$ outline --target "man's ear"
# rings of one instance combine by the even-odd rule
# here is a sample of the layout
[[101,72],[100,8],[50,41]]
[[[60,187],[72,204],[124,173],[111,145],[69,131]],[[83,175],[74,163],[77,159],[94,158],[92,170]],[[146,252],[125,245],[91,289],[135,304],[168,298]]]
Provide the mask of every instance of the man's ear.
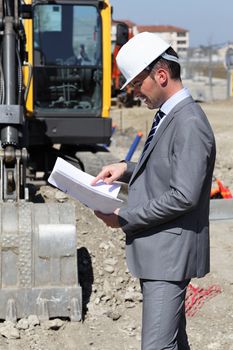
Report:
[[161,69],[158,69],[156,73],[157,73],[157,78],[159,82],[162,86],[166,85],[168,81],[168,73],[165,69],[159,68]]

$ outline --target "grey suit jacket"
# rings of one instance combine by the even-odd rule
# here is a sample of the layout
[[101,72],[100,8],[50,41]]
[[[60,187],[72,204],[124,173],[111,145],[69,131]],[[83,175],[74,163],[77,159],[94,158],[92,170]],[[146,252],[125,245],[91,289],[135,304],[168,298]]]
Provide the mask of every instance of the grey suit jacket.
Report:
[[162,123],[155,135],[141,162],[137,163],[127,162],[127,170],[121,180],[129,183],[128,204],[120,209],[120,223],[123,230],[126,234],[126,253],[128,268],[133,275],[139,278],[178,281],[195,277],[201,277],[209,272],[209,209],[210,193],[216,152],[214,136],[206,116],[200,107],[192,98],[188,97],[175,106]]

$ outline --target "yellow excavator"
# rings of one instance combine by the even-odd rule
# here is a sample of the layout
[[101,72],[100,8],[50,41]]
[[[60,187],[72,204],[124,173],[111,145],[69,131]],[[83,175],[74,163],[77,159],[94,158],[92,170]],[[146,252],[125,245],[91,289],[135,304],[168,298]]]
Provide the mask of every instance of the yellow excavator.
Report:
[[[36,314],[42,319],[53,317],[68,317],[76,322],[82,318],[82,293],[78,277],[77,254],[77,236],[75,210],[71,204],[58,204],[34,203],[31,199],[29,185],[41,172],[46,180],[58,155],[82,167],[84,166],[77,157],[77,152],[84,150],[95,152],[98,147],[109,143],[112,131],[110,114],[111,92],[111,6],[108,0],[0,0],[0,235],[0,319],[15,321],[30,314]],[[127,28],[119,25],[117,32],[117,42],[123,44],[128,40]]]

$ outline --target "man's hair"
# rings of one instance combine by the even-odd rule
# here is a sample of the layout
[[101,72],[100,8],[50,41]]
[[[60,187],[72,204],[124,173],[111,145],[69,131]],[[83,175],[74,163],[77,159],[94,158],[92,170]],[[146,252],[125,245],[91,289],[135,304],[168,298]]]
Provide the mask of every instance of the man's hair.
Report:
[[[181,71],[180,64],[176,62],[172,61],[166,59],[161,56],[160,56],[150,64],[149,67],[152,71],[152,69],[156,70],[160,68],[163,68],[168,70],[170,74],[171,79],[176,80],[181,80]],[[178,58],[178,56],[174,49],[171,47],[169,47],[165,52],[165,53]]]

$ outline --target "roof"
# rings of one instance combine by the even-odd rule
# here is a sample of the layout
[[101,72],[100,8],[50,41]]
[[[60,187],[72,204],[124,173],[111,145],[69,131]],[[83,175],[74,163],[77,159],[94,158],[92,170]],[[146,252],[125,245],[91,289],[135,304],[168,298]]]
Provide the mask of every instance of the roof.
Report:
[[114,24],[117,24],[118,22],[122,22],[126,24],[130,27],[138,26],[135,24],[135,23],[129,20],[123,19],[122,20],[120,19],[116,20],[112,20],[113,25]]
[[145,32],[143,31],[154,32],[178,32],[176,33],[183,32],[188,32],[188,30],[178,27],[170,25],[138,25],[137,28],[139,32]]

